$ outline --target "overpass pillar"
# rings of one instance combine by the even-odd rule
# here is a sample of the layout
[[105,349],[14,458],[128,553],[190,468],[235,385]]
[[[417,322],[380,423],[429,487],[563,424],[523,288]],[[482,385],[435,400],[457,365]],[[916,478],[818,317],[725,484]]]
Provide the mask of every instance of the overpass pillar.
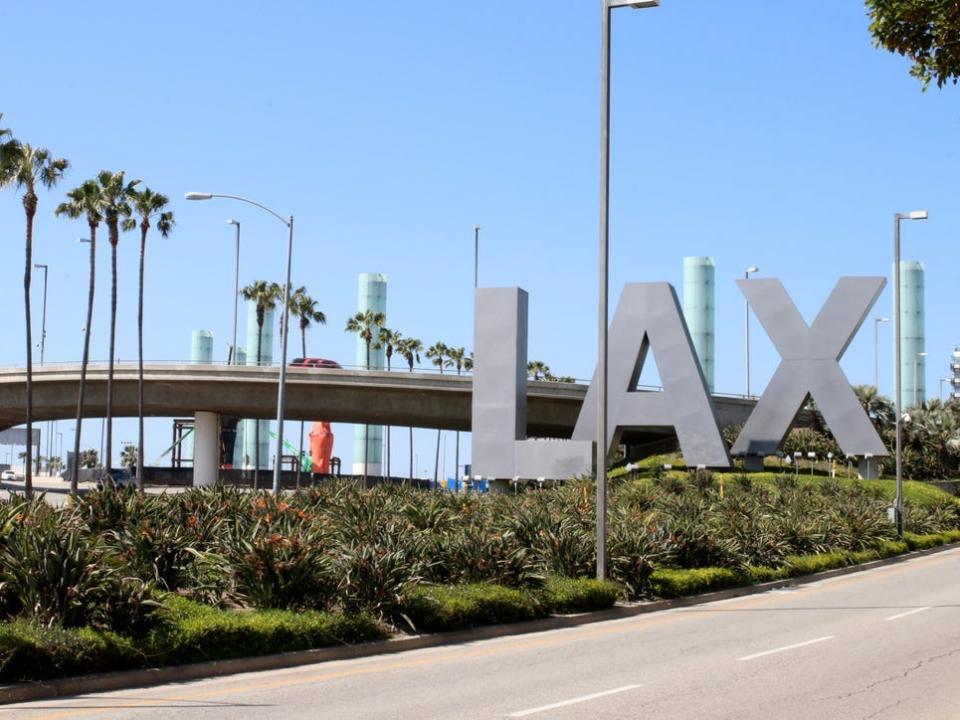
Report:
[[195,412],[193,480],[194,487],[210,486],[215,484],[218,478],[219,458],[219,419],[217,413],[207,412]]

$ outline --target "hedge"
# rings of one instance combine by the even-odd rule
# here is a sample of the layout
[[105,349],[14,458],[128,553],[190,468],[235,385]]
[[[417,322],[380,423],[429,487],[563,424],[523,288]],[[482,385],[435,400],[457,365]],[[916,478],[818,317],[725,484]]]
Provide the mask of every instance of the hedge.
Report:
[[484,625],[532,620],[549,614],[539,592],[528,590],[520,590],[487,583],[476,583],[450,586],[422,586],[412,591],[405,612],[416,630],[422,632],[442,632]]
[[582,613],[605,609],[613,606],[623,591],[617,583],[592,579],[573,579],[551,575],[547,580],[543,589],[544,601],[551,612],[562,614]]

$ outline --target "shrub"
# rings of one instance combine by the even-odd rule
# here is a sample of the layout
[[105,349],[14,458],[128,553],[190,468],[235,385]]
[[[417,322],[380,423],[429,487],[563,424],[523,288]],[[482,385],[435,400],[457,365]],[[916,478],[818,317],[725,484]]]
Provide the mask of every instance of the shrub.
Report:
[[142,656],[130,641],[111,632],[82,628],[43,627],[26,619],[0,623],[0,682],[23,682],[83,673],[101,672],[127,668],[142,662]]
[[171,598],[157,614],[158,624],[150,636],[147,645],[154,660],[169,663],[183,663],[276,653],[385,639],[387,635],[382,626],[369,614],[359,613],[348,615],[311,611],[296,612],[275,610],[249,612],[217,610],[182,598]]
[[449,631],[490,624],[516,622],[545,616],[547,612],[544,606],[532,592],[485,583],[448,586],[422,586],[412,592],[405,609],[406,615],[418,631],[433,632]]
[[659,568],[652,573],[650,584],[652,592],[658,597],[669,598],[698,594],[744,584],[750,580],[744,574],[728,568],[710,567],[686,569]]
[[615,582],[584,578],[574,579],[556,576],[549,576],[544,586],[543,591],[545,605],[553,612],[567,614],[588,612],[612,607],[621,593],[621,589]]

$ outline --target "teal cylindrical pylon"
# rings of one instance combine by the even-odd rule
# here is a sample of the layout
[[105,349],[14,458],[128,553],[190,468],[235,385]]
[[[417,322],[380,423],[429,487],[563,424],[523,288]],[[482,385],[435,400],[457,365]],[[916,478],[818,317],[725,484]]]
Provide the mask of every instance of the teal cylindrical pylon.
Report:
[[[354,433],[353,474],[360,475],[365,471],[372,475],[382,475],[382,456],[383,426],[356,425]],[[386,313],[387,293],[387,277],[379,273],[361,273],[359,277],[357,310],[361,313],[370,310],[375,313]],[[385,348],[370,349],[369,369],[374,370],[382,370],[385,366]],[[367,347],[363,337],[357,336],[356,366],[367,367]],[[373,341],[376,345],[377,333],[375,329]]]
[[[209,364],[212,362],[213,350],[213,333],[206,330],[193,330],[191,334],[191,345],[190,362],[193,364]],[[182,458],[192,461],[194,457],[194,432],[190,432],[182,441]]]
[[692,256],[683,258],[683,307],[684,315],[709,391],[714,392],[715,339],[715,263],[711,257]]
[[924,267],[921,261],[900,261],[900,324],[901,346],[901,407],[906,408],[914,407],[925,400],[925,356],[919,353],[925,353]]
[[[256,463],[256,422],[260,424],[259,441],[260,450],[259,457],[259,467],[263,469],[272,467],[270,452],[270,435],[271,421],[247,419],[243,423],[243,455],[240,459],[238,467],[253,468]],[[258,332],[256,302],[247,301],[247,328],[245,358],[245,364],[249,366],[257,366]],[[264,319],[260,342],[259,365],[264,366],[271,366],[273,354],[274,309],[268,307],[264,312]]]

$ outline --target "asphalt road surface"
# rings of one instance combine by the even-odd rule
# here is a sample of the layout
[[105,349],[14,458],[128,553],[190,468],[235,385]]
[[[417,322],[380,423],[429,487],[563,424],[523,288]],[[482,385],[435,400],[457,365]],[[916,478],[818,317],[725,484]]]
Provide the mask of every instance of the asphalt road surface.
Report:
[[153,718],[253,720],[314,718],[417,719],[530,718],[540,720],[584,718],[731,719],[960,719],[960,550],[954,550],[796,588],[573,628],[398,654],[164,686],[0,707],[0,719]]

